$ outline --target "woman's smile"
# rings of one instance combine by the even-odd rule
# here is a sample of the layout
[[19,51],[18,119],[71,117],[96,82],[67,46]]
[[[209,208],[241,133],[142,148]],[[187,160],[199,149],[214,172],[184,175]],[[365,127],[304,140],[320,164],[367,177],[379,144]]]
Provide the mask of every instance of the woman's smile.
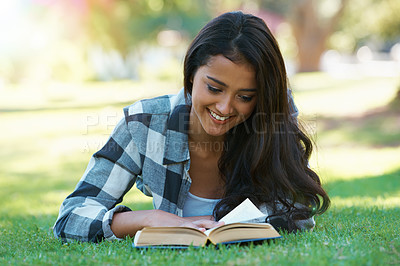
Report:
[[229,122],[230,119],[234,117],[232,116],[221,116],[211,110],[208,109],[209,112],[212,118],[216,123],[220,124],[224,124],[228,122]]

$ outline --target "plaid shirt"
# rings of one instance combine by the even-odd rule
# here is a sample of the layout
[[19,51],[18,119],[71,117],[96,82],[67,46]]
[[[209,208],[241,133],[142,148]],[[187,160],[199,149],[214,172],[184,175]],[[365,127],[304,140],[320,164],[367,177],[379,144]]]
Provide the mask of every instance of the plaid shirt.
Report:
[[[72,193],[64,201],[61,206],[58,218],[53,228],[55,236],[65,241],[72,239],[97,242],[103,239],[117,239],[110,227],[114,213],[119,212],[130,211],[128,207],[118,204],[122,202],[123,197],[135,184],[145,195],[152,196],[154,208],[181,216],[184,204],[191,184],[191,180],[188,173],[190,166],[190,159],[188,141],[189,116],[190,108],[185,102],[184,91],[183,89],[176,95],[168,95],[155,98],[142,100],[124,108],[124,117],[116,127],[104,147],[93,155],[83,176]],[[297,111],[290,94],[289,97],[293,115],[297,117]]]

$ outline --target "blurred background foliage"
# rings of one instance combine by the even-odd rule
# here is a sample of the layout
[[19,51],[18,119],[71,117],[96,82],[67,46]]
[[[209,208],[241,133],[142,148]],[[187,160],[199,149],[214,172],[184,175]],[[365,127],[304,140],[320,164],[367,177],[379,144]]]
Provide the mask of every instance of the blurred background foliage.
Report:
[[115,80],[126,79],[135,80],[152,77],[169,79],[180,77],[184,52],[190,41],[202,26],[213,17],[223,12],[239,9],[256,14],[265,20],[278,39],[289,67],[290,73],[321,70],[321,59],[326,51],[332,49],[341,56],[355,54],[362,48],[361,53],[367,58],[369,54],[385,52],[388,58],[400,60],[400,0],[278,0],[199,0],[195,1],[175,0],[19,0],[16,1],[3,1],[0,5],[1,34],[0,39],[0,84],[4,87],[8,84],[56,81],[72,81]]
[[[349,243],[336,228],[348,228],[350,240],[356,231],[364,231],[355,241],[368,239],[382,241],[398,241],[392,235],[394,224],[378,217],[386,217],[398,211],[400,204],[400,39],[400,0],[392,0],[128,0],[2,0],[0,4],[0,171],[0,259],[6,248],[11,257],[17,260],[30,254],[39,260],[42,255],[42,245],[32,253],[25,237],[34,238],[37,230],[25,229],[38,225],[47,236],[52,235],[51,230],[45,231],[55,220],[61,202],[71,192],[83,173],[91,154],[101,149],[114,127],[122,117],[122,107],[140,99],[176,92],[182,87],[183,58],[190,41],[211,18],[226,11],[241,10],[257,15],[264,19],[278,40],[285,59],[291,85],[304,127],[317,144],[309,165],[318,172],[332,200],[332,215],[317,222],[321,234],[318,246],[323,250],[326,239],[322,227],[335,228],[332,233],[337,239],[332,240],[334,253],[350,250],[348,258],[355,258],[353,252],[358,246]],[[132,209],[151,209],[151,200],[132,189],[123,200]],[[81,249],[66,249],[69,258],[75,256],[81,261]],[[377,227],[389,232],[376,237],[364,229],[372,227],[374,233],[381,234]],[[358,251],[367,254],[371,250],[387,255],[382,247]],[[360,218],[373,222],[382,226],[364,226]],[[17,257],[14,246],[28,248]],[[6,231],[10,239],[1,244]],[[395,250],[388,242],[385,250]],[[332,256],[332,261],[337,261],[337,255]],[[379,212],[383,209],[394,211]]]

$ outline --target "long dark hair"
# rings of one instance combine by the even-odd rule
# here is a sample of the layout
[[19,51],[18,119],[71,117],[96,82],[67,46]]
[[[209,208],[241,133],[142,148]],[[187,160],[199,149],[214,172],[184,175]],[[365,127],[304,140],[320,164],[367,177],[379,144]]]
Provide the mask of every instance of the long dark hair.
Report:
[[299,219],[306,219],[315,214],[321,214],[326,211],[330,203],[329,197],[322,187],[318,175],[308,167],[308,163],[312,150],[312,142],[300,128],[296,119],[291,116],[291,106],[288,102],[288,90],[287,77],[284,62],[278,44],[263,20],[255,16],[238,12],[230,12],[215,18],[202,28],[191,44],[185,57],[184,66],[184,82],[185,94],[188,100],[192,92],[192,80],[198,68],[206,64],[211,57],[217,55],[222,55],[236,63],[247,63],[253,66],[256,73],[257,89],[257,102],[254,112],[247,120],[228,131],[225,140],[224,150],[218,164],[221,176],[225,182],[225,193],[223,198],[214,209],[214,215],[217,220],[236,206],[243,200],[248,197],[256,204],[266,203],[273,208],[275,214],[285,215],[290,224],[289,230],[297,229],[292,221]]

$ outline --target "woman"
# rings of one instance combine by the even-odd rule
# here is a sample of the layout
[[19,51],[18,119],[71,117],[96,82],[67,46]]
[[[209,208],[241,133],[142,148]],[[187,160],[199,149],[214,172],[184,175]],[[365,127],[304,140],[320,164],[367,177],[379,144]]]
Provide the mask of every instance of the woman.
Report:
[[[64,240],[75,239],[83,241],[95,241],[133,236],[136,231],[146,226],[189,226],[203,230],[220,225],[216,221],[248,197],[264,211],[269,213],[267,220],[276,226],[292,231],[299,229],[312,229],[314,225],[313,215],[323,213],[329,207],[329,197],[321,186],[319,177],[307,166],[313,145],[297,124],[297,111],[287,87],[287,78],[284,64],[277,42],[263,21],[257,17],[239,12],[225,13],[210,21],[197,35],[188,49],[184,64],[184,88],[178,94],[143,100],[124,108],[125,117],[116,127],[105,146],[92,156],[86,171],[73,193],[66,198],[62,205],[54,229],[54,234]],[[153,197],[154,210],[131,211],[128,207],[118,204],[135,183],[142,192]]]

